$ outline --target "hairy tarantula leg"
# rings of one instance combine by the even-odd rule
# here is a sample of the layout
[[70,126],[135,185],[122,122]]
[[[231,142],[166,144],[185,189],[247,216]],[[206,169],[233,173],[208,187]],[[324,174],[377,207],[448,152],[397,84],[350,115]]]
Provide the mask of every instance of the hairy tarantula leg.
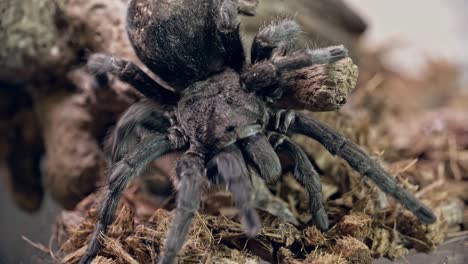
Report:
[[145,100],[131,105],[119,120],[112,134],[112,163],[118,162],[128,153],[133,150],[140,140],[154,133],[155,131],[162,134],[166,133],[171,125],[168,119],[160,110],[157,104]]
[[318,228],[324,231],[328,230],[329,224],[328,217],[323,205],[323,199],[322,188],[320,180],[320,176],[314,168],[304,151],[287,137],[283,135],[275,133],[270,133],[270,141],[274,144],[279,141],[278,147],[288,152],[292,157],[295,163],[294,176],[305,188],[309,196],[309,203],[310,211],[313,217],[314,222]]
[[265,135],[258,133],[258,134],[248,137],[238,141],[243,152],[248,161],[256,168],[260,175],[265,181],[269,183],[276,182],[281,175],[282,170],[280,161],[274,150]]
[[174,263],[176,257],[183,245],[195,213],[198,209],[200,204],[201,184],[203,181],[204,171],[205,169],[203,156],[188,152],[177,162],[176,172],[179,182],[177,188],[177,205],[174,219],[166,238],[164,249],[164,254],[158,263],[163,264],[170,264]]
[[208,164],[208,170],[215,172],[222,178],[231,192],[236,206],[239,210],[241,221],[245,228],[247,236],[254,237],[258,232],[260,228],[260,221],[258,215],[253,206],[250,196],[252,190],[248,175],[248,171],[240,149],[235,145],[233,144],[228,146],[213,157]]
[[258,31],[254,38],[251,49],[251,64],[264,60],[272,59],[272,56],[283,56],[289,53],[296,43],[301,32],[300,26],[293,19],[282,19],[284,20],[274,21]]
[[341,46],[334,46],[318,49],[307,49],[298,51],[282,57],[276,57],[270,60],[260,62],[255,64],[244,72],[241,77],[243,88],[249,91],[262,91],[269,88],[274,90],[278,87],[282,74],[293,71],[316,64],[324,64],[333,63],[348,56],[348,51],[344,46],[340,45]]
[[121,80],[130,84],[141,93],[145,96],[162,104],[166,104],[175,105],[179,99],[178,94],[165,88],[163,84],[159,83],[154,80],[135,64],[132,62],[103,54],[97,53],[90,56],[87,65],[89,70],[94,73],[101,75],[106,73],[110,73],[116,75]]
[[374,181],[379,188],[396,199],[409,210],[413,212],[421,221],[427,224],[431,224],[436,221],[436,217],[430,208],[426,206],[406,190],[399,186],[393,177],[386,172],[383,168],[374,161],[356,145],[346,138],[332,129],[322,123],[303,114],[297,113],[295,120],[291,126],[290,131],[306,135],[316,140],[324,146],[331,154],[339,156],[347,161],[350,166],[362,175],[367,177]]
[[155,134],[148,137],[142,141],[135,147],[134,151],[130,153],[120,161],[113,166],[109,180],[108,192],[101,207],[97,225],[92,237],[86,253],[79,263],[84,264],[89,264],[99,251],[102,246],[99,240],[99,234],[106,232],[107,227],[114,221],[116,208],[121,197],[129,180],[135,176],[139,175],[146,167],[150,162],[167,153],[173,149],[171,142],[167,138],[167,136],[159,134]]
[[265,211],[287,222],[297,225],[300,225],[296,218],[293,214],[288,207],[286,203],[275,197],[270,191],[264,181],[257,173],[256,169],[251,166],[248,166],[249,173],[251,177],[253,190],[253,199],[254,207],[261,210]]
[[317,64],[328,64],[333,63],[344,58],[348,57],[348,50],[342,45],[337,46],[332,46],[324,48],[316,49],[310,49],[300,50],[290,55],[275,59],[274,64],[279,72],[296,70],[306,67]]
[[[251,181],[252,193],[251,191],[253,206],[256,208],[267,212],[287,222],[297,225],[300,225],[296,218],[290,210],[287,204],[274,196],[268,188],[265,182],[258,174],[256,169],[249,165],[247,166]],[[216,184],[220,184],[224,183],[224,179],[220,178],[217,174],[217,168],[211,163],[207,174],[210,181]]]
[[223,44],[224,50],[224,55],[225,63],[231,67],[236,70],[241,70],[245,63],[245,59],[244,50],[239,32],[240,21],[238,13],[239,13],[239,0],[218,0],[219,5],[218,14],[216,18],[216,23],[220,39]]

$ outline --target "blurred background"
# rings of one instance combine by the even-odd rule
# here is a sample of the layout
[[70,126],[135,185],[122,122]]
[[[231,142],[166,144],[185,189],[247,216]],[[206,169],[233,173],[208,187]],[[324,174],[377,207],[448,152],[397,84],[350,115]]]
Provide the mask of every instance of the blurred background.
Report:
[[347,0],[347,2],[368,21],[369,27],[363,38],[364,45],[371,47],[388,44],[393,42],[399,47],[385,57],[385,62],[403,74],[407,74],[416,77],[420,77],[425,65],[430,58],[445,60],[460,65],[464,72],[464,76],[462,80],[466,82],[468,60],[466,51],[468,26],[468,17],[467,13],[468,3],[462,0],[448,1],[431,0],[425,1],[406,1],[400,0],[389,2],[383,2],[367,0]]
[[[101,89],[96,82],[83,68],[87,56],[93,52],[102,51],[137,61],[127,42],[122,22],[126,1],[86,0],[69,0],[56,3],[51,0],[3,0],[0,4],[0,55],[0,160],[1,164],[0,207],[0,263],[52,263],[49,246],[57,218],[65,209],[73,210],[78,202],[96,189],[105,175],[106,161],[105,147],[107,135],[120,114],[140,96],[129,87],[111,78],[110,89]],[[425,193],[448,193],[434,203],[442,209],[446,201],[455,201],[454,218],[442,232],[443,238],[434,243],[434,248],[445,240],[451,242],[440,247],[431,255],[413,252],[405,259],[410,263],[468,263],[467,217],[468,141],[468,2],[463,0],[444,1],[440,0],[384,1],[362,0],[313,0],[266,0],[260,2],[256,16],[243,18],[243,28],[247,44],[262,23],[280,16],[292,15],[302,24],[308,44],[312,47],[344,42],[351,49],[353,58],[361,71],[358,87],[339,116],[322,116],[323,120],[334,120],[348,114],[356,116],[356,124],[340,127],[343,133],[363,122],[379,131],[372,134],[363,146],[370,152],[387,151],[382,158],[394,169],[397,162],[418,159],[417,164],[407,171],[398,172],[421,186],[430,186]],[[160,161],[156,165],[166,176],[171,162]],[[171,185],[163,180],[158,180],[158,192],[166,192]],[[376,135],[385,135],[385,142],[374,144]],[[327,175],[328,164],[318,162]],[[381,258],[379,264],[391,261]],[[359,136],[346,134],[352,138]]]

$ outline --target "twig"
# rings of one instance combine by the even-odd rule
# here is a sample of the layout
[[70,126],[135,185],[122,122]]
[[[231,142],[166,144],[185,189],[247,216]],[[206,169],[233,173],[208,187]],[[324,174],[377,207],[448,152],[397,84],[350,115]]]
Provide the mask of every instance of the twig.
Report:
[[102,239],[105,243],[104,243],[108,249],[112,250],[116,255],[124,260],[128,263],[133,264],[138,264],[138,261],[137,261],[128,253],[123,249],[121,244],[115,240],[101,233],[100,235]]
[[455,237],[464,236],[468,236],[468,230],[463,230],[465,231],[453,232],[447,233],[447,237]]
[[427,193],[433,190],[438,187],[442,186],[444,184],[445,180],[442,178],[443,179],[438,179],[438,180],[430,184],[415,194],[415,197],[419,199]]
[[47,254],[50,254],[51,252],[51,250],[45,247],[43,244],[34,242],[30,240],[30,239],[23,235],[22,234],[22,239],[24,240],[32,246]]
[[56,240],[57,232],[57,226],[54,225],[52,234],[49,240],[49,246],[48,244],[49,253],[52,259],[57,263],[59,263],[59,261],[56,257],[53,250],[52,251],[53,246],[53,242]]
[[403,168],[398,172],[400,173],[405,172],[415,165],[419,160],[420,159],[416,158],[413,160]]
[[448,136],[449,158],[450,169],[451,169],[455,179],[458,181],[462,180],[460,169],[457,163],[458,160],[456,136],[452,134],[451,134],[449,135]]
[[210,244],[215,240],[210,229],[208,227],[205,222],[201,216],[198,212],[195,212],[195,214],[197,218],[201,224],[202,226],[209,235],[210,239]]

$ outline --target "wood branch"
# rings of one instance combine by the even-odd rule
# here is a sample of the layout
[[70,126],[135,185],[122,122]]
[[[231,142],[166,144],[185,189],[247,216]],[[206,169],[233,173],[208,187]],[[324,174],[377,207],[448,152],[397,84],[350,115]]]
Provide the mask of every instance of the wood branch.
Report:
[[278,107],[301,109],[305,109],[313,111],[330,111],[337,110],[347,102],[348,97],[351,93],[356,85],[358,74],[358,69],[349,57],[330,65],[316,65],[299,70],[286,76],[286,82],[285,86],[288,87],[282,99],[277,103]]

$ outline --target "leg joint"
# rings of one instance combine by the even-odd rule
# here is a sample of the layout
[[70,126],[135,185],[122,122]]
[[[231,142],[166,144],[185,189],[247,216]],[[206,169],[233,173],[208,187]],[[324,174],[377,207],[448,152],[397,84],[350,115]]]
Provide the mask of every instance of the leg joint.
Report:
[[227,133],[215,143],[215,147],[218,151],[223,149],[229,146],[237,141],[242,139],[247,138],[261,132],[263,132],[263,129],[261,125],[257,124],[253,124],[242,127],[239,127],[234,129],[234,130]]

